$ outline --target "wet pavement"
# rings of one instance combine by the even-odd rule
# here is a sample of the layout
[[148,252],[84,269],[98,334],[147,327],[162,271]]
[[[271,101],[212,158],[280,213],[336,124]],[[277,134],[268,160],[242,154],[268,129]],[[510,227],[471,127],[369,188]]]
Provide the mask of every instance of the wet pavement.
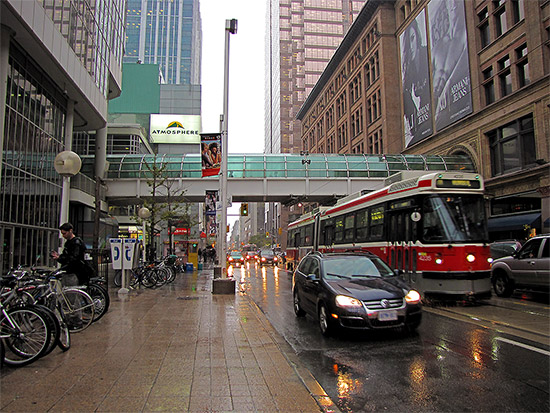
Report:
[[28,366],[14,369],[3,367],[0,378],[0,408],[2,412],[28,411],[129,412],[166,411],[191,412],[293,412],[338,411],[319,384],[302,365],[288,344],[271,326],[265,316],[246,294],[212,295],[212,269],[181,274],[173,284],[155,289],[141,289],[119,296],[116,287],[110,288],[111,304],[108,314],[84,331],[71,336],[71,349],[64,353],[57,348],[49,355]]

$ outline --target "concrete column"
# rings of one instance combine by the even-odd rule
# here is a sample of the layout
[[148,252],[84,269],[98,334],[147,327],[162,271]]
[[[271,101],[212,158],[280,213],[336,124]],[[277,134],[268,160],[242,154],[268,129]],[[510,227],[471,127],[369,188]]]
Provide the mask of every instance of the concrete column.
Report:
[[107,163],[106,158],[107,132],[107,126],[104,127],[96,131],[95,157],[95,176],[97,177],[104,178]]
[[[10,41],[13,34],[12,30],[6,26],[1,25],[0,30],[0,98],[2,103],[0,106],[0,161],[3,156],[4,135],[5,123],[6,106],[5,103],[8,89],[7,78],[8,78],[9,58]],[[2,168],[0,168],[0,182],[1,178]]]

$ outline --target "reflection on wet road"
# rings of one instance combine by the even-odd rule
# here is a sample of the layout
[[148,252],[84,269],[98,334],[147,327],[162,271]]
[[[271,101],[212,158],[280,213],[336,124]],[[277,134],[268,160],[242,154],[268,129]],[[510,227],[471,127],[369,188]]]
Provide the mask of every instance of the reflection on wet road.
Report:
[[[277,268],[262,268],[248,263],[246,268],[236,269],[241,293],[250,295],[266,315],[273,326],[293,348],[302,362],[343,412],[385,411],[549,411],[549,343],[546,337],[546,345],[531,341],[499,331],[498,324],[478,325],[472,317],[464,320],[447,315],[445,311],[425,311],[423,321],[416,334],[409,335],[399,331],[386,331],[344,333],[335,338],[324,338],[319,332],[316,321],[309,317],[296,318],[293,313],[291,291],[291,274]],[[482,316],[483,308],[476,306],[475,310]]]

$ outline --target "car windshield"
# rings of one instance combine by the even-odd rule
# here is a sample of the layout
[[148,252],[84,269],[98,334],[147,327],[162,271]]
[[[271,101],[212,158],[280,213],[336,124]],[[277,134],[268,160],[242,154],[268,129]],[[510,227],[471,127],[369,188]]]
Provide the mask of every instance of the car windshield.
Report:
[[272,251],[270,250],[263,250],[260,252],[262,256],[270,256],[274,255]]
[[395,274],[388,265],[378,258],[365,257],[361,256],[339,257],[329,258],[323,261],[323,273],[327,279],[350,278],[362,278],[383,277],[394,276]]

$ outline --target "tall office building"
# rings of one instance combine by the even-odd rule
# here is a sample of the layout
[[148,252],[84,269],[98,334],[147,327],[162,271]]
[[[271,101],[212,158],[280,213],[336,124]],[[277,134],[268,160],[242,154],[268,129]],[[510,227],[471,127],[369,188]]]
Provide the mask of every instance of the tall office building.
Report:
[[[365,4],[365,0],[269,0],[267,11],[266,59],[265,128],[265,140],[264,149],[265,153],[296,153],[301,151],[301,134],[300,123],[295,117],[319,78],[353,22]],[[278,204],[270,203],[267,208],[266,219],[266,228],[279,235],[277,241],[284,246],[286,235],[284,231],[287,220],[287,211]]]
[[300,123],[295,119],[296,115],[309,93],[313,88],[355,18],[363,6],[366,0],[270,0],[267,10],[268,33],[266,39],[266,71],[266,116],[265,153],[292,153],[300,151]]
[[199,0],[127,0],[126,35],[124,62],[132,63],[159,64],[163,84],[200,84],[202,31],[200,13]]

